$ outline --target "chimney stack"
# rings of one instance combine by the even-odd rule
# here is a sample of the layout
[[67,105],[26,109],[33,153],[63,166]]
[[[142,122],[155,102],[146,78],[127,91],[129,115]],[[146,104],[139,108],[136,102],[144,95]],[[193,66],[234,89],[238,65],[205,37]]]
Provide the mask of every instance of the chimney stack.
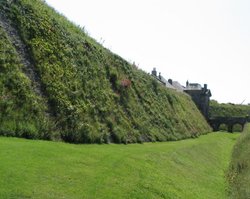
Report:
[[152,75],[157,77],[157,73],[156,68],[153,68],[152,73]]
[[207,84],[204,84],[204,90],[207,91]]

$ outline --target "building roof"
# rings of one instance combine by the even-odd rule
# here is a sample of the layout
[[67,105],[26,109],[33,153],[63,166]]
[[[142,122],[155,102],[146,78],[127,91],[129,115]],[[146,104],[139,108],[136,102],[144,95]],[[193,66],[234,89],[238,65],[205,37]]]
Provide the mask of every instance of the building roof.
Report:
[[163,83],[167,88],[175,89],[176,88],[172,86],[164,77],[160,76],[161,77],[156,77],[159,81]]
[[189,83],[185,89],[186,90],[202,90],[202,86],[200,84],[196,83]]
[[173,89],[175,89],[175,87],[168,82],[166,82],[166,87]]
[[210,89],[207,89],[207,84],[204,84],[204,89],[200,84],[196,83],[189,83],[187,80],[186,87],[182,86],[178,81],[172,81],[172,79],[166,80],[159,72],[159,75],[157,75],[157,73],[156,68],[154,68],[151,74],[151,75],[163,84],[168,88],[174,89],[174,90],[185,93],[184,91],[186,91],[186,93],[195,92],[200,92],[206,95],[210,96],[212,95]]
[[172,86],[178,91],[184,92],[182,91],[184,91],[184,87],[177,81],[173,81],[172,84]]

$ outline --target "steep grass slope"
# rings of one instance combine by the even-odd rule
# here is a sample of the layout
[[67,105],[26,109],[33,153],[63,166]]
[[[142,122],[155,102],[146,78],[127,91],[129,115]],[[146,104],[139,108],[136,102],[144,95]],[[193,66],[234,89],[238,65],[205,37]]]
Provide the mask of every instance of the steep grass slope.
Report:
[[127,143],[132,142],[176,140],[196,136],[209,132],[210,128],[192,101],[189,96],[167,89],[150,76],[103,47],[85,33],[83,29],[76,26],[50,8],[41,0],[30,0],[14,1],[0,0],[0,115],[0,135],[17,136],[29,138],[52,139],[60,139],[70,142],[80,143],[107,142]]
[[232,160],[230,167],[229,173],[228,174],[228,178],[230,185],[230,198],[235,199],[245,199],[250,198],[250,188],[249,190],[250,184],[250,124],[249,124],[245,127],[244,131],[234,147],[233,151]]
[[239,134],[219,133],[212,133],[207,135],[202,136],[197,139],[191,139],[175,142],[154,143],[123,145],[78,145],[41,141],[36,141],[13,138],[0,138],[0,198],[7,198],[18,199],[22,198],[47,199],[58,198],[105,199],[121,199],[131,198],[142,199],[148,198],[191,199],[226,199],[226,183],[225,172],[228,168],[233,147]]

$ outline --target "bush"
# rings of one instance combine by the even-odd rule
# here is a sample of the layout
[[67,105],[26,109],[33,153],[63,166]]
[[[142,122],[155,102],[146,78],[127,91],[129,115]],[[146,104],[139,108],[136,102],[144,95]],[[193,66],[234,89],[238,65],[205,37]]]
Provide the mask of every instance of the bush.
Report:
[[12,121],[7,121],[5,120],[1,122],[0,129],[0,135],[7,136],[15,136],[16,129],[16,125],[15,121],[11,120]]
[[21,137],[29,139],[34,139],[38,138],[38,130],[35,125],[29,122],[26,122],[18,121],[16,125],[17,125],[16,128],[16,132],[15,132],[17,137]]

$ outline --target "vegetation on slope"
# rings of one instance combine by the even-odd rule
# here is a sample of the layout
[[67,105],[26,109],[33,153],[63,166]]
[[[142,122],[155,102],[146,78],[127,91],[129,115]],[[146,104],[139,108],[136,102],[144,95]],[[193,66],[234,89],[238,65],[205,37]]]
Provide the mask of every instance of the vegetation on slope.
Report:
[[191,139],[175,142],[154,143],[123,145],[74,145],[57,142],[37,141],[26,140],[14,138],[0,138],[0,198],[42,198],[89,198],[109,198],[107,199],[132,198],[142,199],[149,198],[168,198],[175,199],[179,198],[192,199],[202,199],[206,198],[211,199],[226,198],[226,190],[227,186],[224,172],[226,171],[229,165],[232,148],[239,134],[217,133],[212,133],[207,135],[202,136],[197,139]]
[[249,116],[250,112],[250,106],[248,105],[230,104],[232,103],[225,104],[223,103],[221,104],[214,100],[211,100],[210,105],[210,117],[222,117],[226,116],[233,117],[244,117]]
[[250,184],[250,134],[250,124],[249,124],[245,127],[244,131],[234,147],[233,151],[232,160],[229,171],[228,178],[230,184],[230,188],[229,193],[231,198],[233,199],[237,199],[250,198],[250,188],[249,190]]
[[[87,35],[82,28],[77,27],[40,0],[30,0],[14,1],[0,0],[1,18],[0,32],[1,36],[0,45],[0,68],[0,108],[1,112],[0,125],[0,134],[10,136],[20,136],[29,138],[60,139],[70,142],[80,143],[105,142],[128,143],[132,142],[176,140],[191,137],[195,137],[211,130],[189,96],[167,89],[150,76],[103,47]],[[35,68],[27,66],[37,78],[30,78],[25,68],[23,52],[25,50]],[[17,31],[18,36],[10,30],[10,26]],[[18,45],[22,44],[24,50],[20,49]],[[35,85],[40,85],[37,93]]]
[[49,122],[45,116],[46,108],[44,101],[32,91],[31,83],[28,77],[23,74],[21,62],[19,58],[17,53],[12,45],[3,29],[0,26],[0,133],[3,135],[24,137],[29,138],[33,137],[47,139],[49,135],[43,134],[48,131],[48,126]]

